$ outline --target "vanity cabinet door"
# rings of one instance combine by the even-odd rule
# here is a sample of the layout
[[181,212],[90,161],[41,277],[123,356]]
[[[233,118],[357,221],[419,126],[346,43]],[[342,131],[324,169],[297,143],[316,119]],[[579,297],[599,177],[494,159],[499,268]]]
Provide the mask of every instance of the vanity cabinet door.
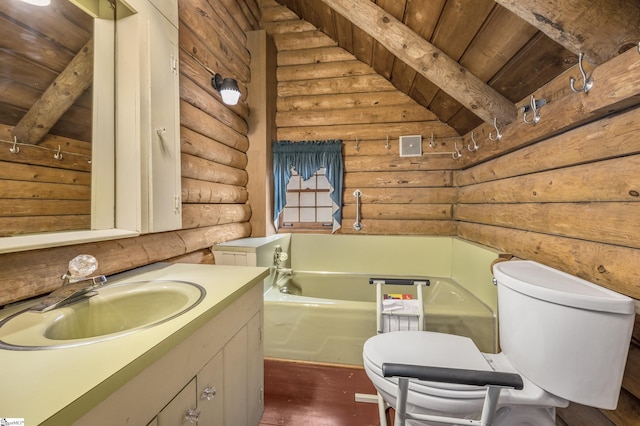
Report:
[[204,366],[197,376],[198,402],[197,402],[200,413],[200,418],[199,422],[201,425],[214,426],[222,426],[224,423],[223,401],[224,395],[223,351],[220,351]]
[[248,337],[248,352],[249,356],[248,363],[248,392],[247,396],[248,406],[249,424],[254,425],[258,424],[262,417],[264,409],[264,368],[263,345],[263,318],[262,311],[258,311],[252,318],[247,325]]
[[180,425],[197,424],[198,420],[198,414],[195,397],[196,393],[196,380],[194,377],[174,398],[157,416],[157,426],[173,426]]
[[248,418],[248,360],[249,356],[248,351],[248,338],[247,327],[245,326],[227,343],[224,349],[224,376],[226,379],[224,385],[224,424],[238,426],[249,425]]

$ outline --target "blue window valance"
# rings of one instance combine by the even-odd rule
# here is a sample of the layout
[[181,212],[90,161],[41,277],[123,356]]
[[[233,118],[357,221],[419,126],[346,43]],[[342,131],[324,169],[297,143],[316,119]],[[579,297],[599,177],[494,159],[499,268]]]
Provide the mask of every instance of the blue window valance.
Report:
[[279,216],[283,210],[286,203],[287,186],[290,180],[292,167],[305,180],[310,179],[320,168],[325,167],[327,180],[331,186],[330,198],[333,202],[333,233],[341,227],[341,219],[343,175],[342,140],[327,140],[323,141],[303,141],[299,142],[285,141],[275,142],[273,146],[274,162],[274,221],[277,230]]

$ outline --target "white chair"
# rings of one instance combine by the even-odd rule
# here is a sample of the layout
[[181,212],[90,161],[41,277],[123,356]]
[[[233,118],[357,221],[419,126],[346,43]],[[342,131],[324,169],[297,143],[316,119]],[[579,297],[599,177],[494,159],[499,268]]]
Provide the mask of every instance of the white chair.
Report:
[[[423,278],[370,278],[369,283],[376,286],[376,298],[377,316],[376,329],[378,334],[386,332],[415,330],[422,332],[425,328],[425,316],[423,292],[423,288],[430,285],[429,279]],[[380,426],[387,426],[389,406],[378,391],[377,396],[380,422]],[[384,295],[385,290],[395,292],[399,291],[403,294],[408,285],[412,287],[412,300],[400,299],[386,299]]]

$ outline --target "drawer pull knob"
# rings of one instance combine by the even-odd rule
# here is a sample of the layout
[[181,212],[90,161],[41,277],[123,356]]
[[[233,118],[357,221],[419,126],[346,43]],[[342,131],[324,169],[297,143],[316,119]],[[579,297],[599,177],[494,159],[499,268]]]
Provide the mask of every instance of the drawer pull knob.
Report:
[[195,408],[193,409],[189,409],[185,414],[185,420],[191,423],[197,423],[199,420],[200,410],[199,410]]
[[201,399],[212,400],[213,398],[216,394],[216,388],[214,387],[206,387],[203,391],[201,397]]

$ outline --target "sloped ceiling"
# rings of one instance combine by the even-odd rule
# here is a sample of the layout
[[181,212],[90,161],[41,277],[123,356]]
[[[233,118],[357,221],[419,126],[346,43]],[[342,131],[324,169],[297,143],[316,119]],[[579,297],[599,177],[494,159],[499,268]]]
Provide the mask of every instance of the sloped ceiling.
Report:
[[276,0],[321,30],[361,61],[369,65],[400,90],[431,111],[460,134],[464,135],[491,117],[497,117],[504,125],[516,118],[515,104],[577,63],[579,53],[583,53],[587,70],[636,45],[640,39],[640,10],[634,0],[578,0],[570,2],[545,0],[526,2],[510,0]]

